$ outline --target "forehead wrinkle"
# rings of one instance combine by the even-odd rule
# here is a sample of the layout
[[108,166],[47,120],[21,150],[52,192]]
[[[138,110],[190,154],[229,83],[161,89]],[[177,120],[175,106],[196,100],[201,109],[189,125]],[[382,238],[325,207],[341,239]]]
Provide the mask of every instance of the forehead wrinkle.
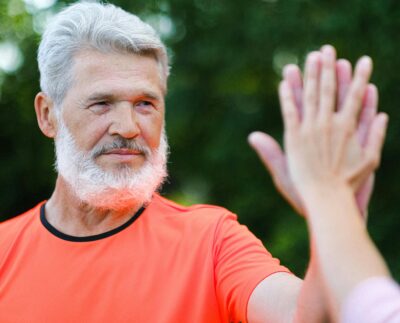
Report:
[[[152,81],[153,76],[149,69],[149,66],[144,67],[143,65],[135,63],[134,60],[139,61],[149,60],[154,62],[154,66],[157,72],[155,75],[158,81],[159,79],[159,71],[158,62],[152,57],[132,54],[112,53],[105,54],[90,50],[88,51],[82,51],[77,53],[74,57],[74,63],[72,69],[75,76],[78,74],[84,74],[92,76],[90,77],[108,78],[112,78],[111,75],[114,74],[119,78],[120,77],[124,78],[137,77],[141,79],[145,79]],[[128,68],[124,63],[128,62],[132,63]],[[110,60],[114,55],[114,59]],[[78,73],[77,68],[80,73]]]

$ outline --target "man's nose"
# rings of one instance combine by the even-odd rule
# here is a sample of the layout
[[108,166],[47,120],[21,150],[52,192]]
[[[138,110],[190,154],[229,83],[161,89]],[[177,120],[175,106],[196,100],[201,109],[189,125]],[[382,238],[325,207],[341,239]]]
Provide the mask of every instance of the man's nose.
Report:
[[109,135],[118,135],[125,138],[130,139],[134,138],[140,134],[140,128],[138,122],[136,113],[133,104],[129,102],[120,102],[114,106],[112,117],[112,122],[109,128]]

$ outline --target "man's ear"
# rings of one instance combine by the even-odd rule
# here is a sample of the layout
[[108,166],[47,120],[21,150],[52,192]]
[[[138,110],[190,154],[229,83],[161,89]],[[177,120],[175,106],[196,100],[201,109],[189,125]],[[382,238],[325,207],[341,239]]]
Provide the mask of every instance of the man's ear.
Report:
[[40,92],[36,95],[34,103],[36,114],[37,120],[39,127],[44,135],[50,138],[55,138],[57,131],[57,127],[56,108],[53,101],[43,92]]

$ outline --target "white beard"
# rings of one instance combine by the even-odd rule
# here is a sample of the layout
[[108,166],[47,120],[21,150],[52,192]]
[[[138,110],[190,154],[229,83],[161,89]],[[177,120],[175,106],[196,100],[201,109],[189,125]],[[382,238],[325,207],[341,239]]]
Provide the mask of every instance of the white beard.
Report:
[[137,144],[134,140],[130,140],[134,145],[135,149],[141,150],[144,154],[145,162],[138,170],[133,170],[127,165],[122,165],[122,167],[114,171],[105,171],[98,166],[94,161],[97,154],[108,145],[99,145],[93,148],[93,150],[87,153],[80,151],[77,147],[74,139],[64,123],[62,117],[58,117],[60,127],[55,140],[56,158],[55,167],[58,174],[64,178],[77,198],[82,202],[94,208],[110,210],[125,210],[131,208],[137,208],[150,202],[153,194],[162,184],[167,176],[166,164],[168,152],[168,145],[164,127],[158,148],[152,151],[148,148]]

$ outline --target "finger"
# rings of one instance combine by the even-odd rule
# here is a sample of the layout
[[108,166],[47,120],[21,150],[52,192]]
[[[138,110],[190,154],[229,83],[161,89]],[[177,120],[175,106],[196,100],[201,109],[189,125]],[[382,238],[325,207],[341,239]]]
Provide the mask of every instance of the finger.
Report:
[[308,56],[306,61],[304,81],[303,99],[304,121],[308,123],[308,122],[313,123],[315,118],[318,104],[319,72],[320,68],[321,54],[320,52],[311,52]]
[[303,113],[302,108],[303,104],[302,103],[303,89],[303,85],[301,73],[300,69],[297,65],[293,64],[289,64],[284,67],[283,72],[283,77],[285,81],[287,81],[291,89],[294,96],[294,100],[297,108],[299,112],[299,117],[301,121]]
[[277,189],[287,200],[299,214],[304,214],[302,204],[291,182],[287,168],[286,158],[278,143],[270,136],[261,132],[254,132],[249,135],[248,140],[249,143],[256,152],[263,163],[269,172]]
[[345,99],[343,106],[343,117],[346,119],[354,120],[357,116],[359,112],[366,87],[368,83],[372,70],[372,60],[367,56],[363,56],[357,63],[354,74],[353,80],[351,84]]
[[366,143],[365,148],[366,155],[369,162],[374,168],[374,169],[378,167],[380,163],[381,153],[383,145],[387,130],[388,118],[387,114],[383,113],[379,113],[379,114],[375,116],[372,122]]
[[366,143],[371,124],[377,112],[378,102],[378,92],[376,86],[372,84],[368,84],[366,90],[363,101],[363,104],[361,109],[359,121],[357,129],[357,135],[360,143],[363,148]]
[[375,116],[372,122],[371,127],[364,150],[365,156],[364,161],[351,170],[348,177],[355,187],[359,187],[375,170],[379,166],[381,157],[381,152],[383,145],[386,133],[387,128],[388,116],[384,113],[380,113]]
[[248,136],[248,141],[252,148],[256,151],[258,155],[273,177],[279,174],[283,169],[284,159],[284,155],[278,143],[270,136],[264,133],[260,132],[253,132]]
[[339,59],[336,64],[337,84],[338,95],[337,100],[337,109],[339,112],[342,107],[349,87],[351,83],[352,72],[352,68],[350,62],[344,59]]
[[326,45],[321,48],[322,58],[322,65],[320,85],[319,104],[319,109],[318,114],[322,120],[329,120],[334,110],[336,98],[336,71],[335,67],[336,57],[336,52],[334,48],[330,45]]
[[288,134],[297,127],[300,121],[298,109],[296,107],[293,94],[288,82],[282,81],[279,87],[279,96],[283,121],[284,121],[285,133],[288,132]]

